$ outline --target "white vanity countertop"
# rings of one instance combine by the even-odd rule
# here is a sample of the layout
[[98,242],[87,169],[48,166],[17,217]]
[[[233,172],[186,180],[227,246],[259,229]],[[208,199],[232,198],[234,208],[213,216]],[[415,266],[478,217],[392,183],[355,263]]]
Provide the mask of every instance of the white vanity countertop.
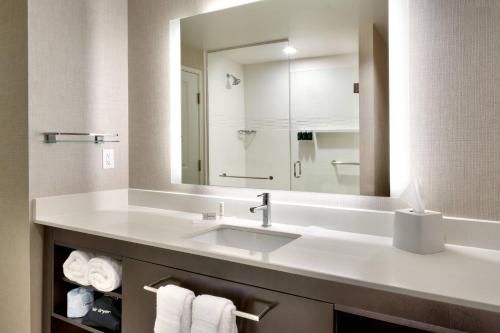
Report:
[[[84,213],[46,217],[36,223],[49,226],[178,251],[318,278],[362,286],[492,311],[500,312],[500,251],[452,245],[447,245],[444,252],[438,254],[423,256],[409,253],[393,248],[391,238],[335,231],[312,227],[303,227],[274,223],[270,230],[299,234],[303,236],[270,253],[255,252],[197,242],[189,239],[190,236],[212,228],[221,222],[192,222],[200,219],[202,215],[189,213],[134,206],[120,209],[91,211]],[[224,220],[223,224],[251,227],[261,229],[260,224],[256,221],[229,218]]]

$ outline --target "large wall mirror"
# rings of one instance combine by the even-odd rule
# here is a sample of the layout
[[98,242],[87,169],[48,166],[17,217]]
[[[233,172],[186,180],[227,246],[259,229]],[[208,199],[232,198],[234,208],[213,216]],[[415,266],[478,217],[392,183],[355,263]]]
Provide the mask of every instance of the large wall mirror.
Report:
[[249,4],[177,20],[178,39],[173,38],[180,52],[174,79],[181,89],[171,91],[179,102],[172,112],[181,125],[172,144],[177,145],[180,158],[173,162],[178,174],[173,180],[185,184],[227,186],[279,190],[389,196],[389,187],[388,9],[387,0],[265,0]]

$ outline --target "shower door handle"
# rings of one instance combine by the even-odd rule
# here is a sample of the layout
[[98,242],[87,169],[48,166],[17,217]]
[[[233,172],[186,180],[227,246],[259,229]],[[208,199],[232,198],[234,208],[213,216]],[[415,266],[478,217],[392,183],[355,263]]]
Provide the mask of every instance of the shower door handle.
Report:
[[301,163],[300,161],[296,161],[294,164],[294,177],[296,178],[300,178],[302,173],[301,167]]

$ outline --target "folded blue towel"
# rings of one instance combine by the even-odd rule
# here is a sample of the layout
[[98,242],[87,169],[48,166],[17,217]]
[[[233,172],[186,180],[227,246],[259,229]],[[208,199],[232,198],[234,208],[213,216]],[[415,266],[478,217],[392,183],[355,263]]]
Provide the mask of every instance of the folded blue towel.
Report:
[[70,290],[67,294],[67,318],[80,318],[85,316],[91,308],[94,298],[93,291],[86,288],[81,287]]

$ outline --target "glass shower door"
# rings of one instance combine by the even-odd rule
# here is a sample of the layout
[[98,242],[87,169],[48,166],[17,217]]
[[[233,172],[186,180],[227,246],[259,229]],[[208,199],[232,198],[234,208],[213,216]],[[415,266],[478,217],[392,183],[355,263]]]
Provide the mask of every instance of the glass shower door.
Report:
[[207,58],[208,87],[209,169],[209,184],[213,185],[286,190],[290,190],[289,112],[289,61],[283,50],[288,44],[287,42],[274,42],[243,47],[233,48],[220,51],[209,52]]
[[295,60],[291,62],[290,69],[291,113],[291,190],[299,191],[337,193],[348,194],[359,194],[359,119],[358,94],[354,93],[353,86],[358,80],[357,55],[352,55],[346,61],[345,56],[341,59],[336,56]]

